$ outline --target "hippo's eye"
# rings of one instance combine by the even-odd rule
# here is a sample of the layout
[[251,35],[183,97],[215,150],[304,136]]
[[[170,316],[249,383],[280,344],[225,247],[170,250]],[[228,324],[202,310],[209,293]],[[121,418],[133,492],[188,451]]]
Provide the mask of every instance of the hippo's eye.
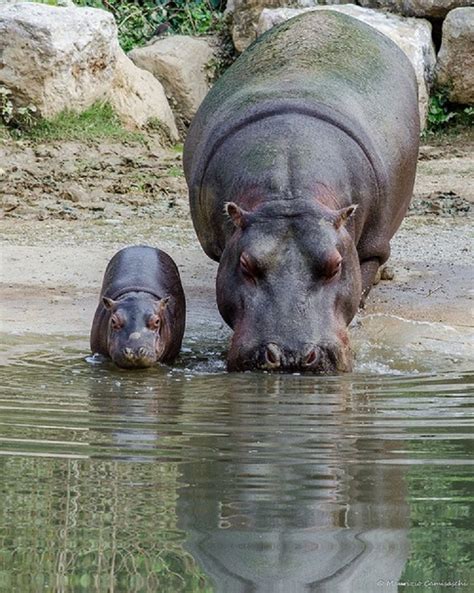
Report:
[[244,276],[250,280],[254,281],[257,274],[257,270],[254,262],[252,262],[246,253],[242,253],[239,262],[240,268]]
[[148,324],[149,328],[153,330],[157,330],[160,326],[161,322],[160,317],[155,315],[156,316],[153,316],[149,319]]
[[326,275],[326,279],[331,279],[335,277],[340,272],[342,265],[342,258],[332,264],[327,270]]
[[111,320],[111,325],[112,329],[117,330],[121,328],[123,324],[121,319],[116,315],[112,315]]

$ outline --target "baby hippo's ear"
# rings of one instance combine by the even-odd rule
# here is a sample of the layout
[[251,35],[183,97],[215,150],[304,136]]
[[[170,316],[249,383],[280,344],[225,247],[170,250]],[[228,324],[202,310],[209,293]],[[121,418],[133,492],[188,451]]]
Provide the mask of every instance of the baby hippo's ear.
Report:
[[117,301],[115,301],[109,298],[104,296],[103,298],[102,296],[102,302],[104,306],[107,310],[111,310],[117,305]]
[[342,226],[346,224],[347,220],[353,215],[359,205],[355,204],[345,208],[336,211],[336,219],[334,223],[335,228],[338,229]]
[[225,205],[225,211],[232,221],[236,227],[241,228],[245,228],[247,222],[247,218],[248,212],[239,207],[238,205],[233,202],[227,202]]

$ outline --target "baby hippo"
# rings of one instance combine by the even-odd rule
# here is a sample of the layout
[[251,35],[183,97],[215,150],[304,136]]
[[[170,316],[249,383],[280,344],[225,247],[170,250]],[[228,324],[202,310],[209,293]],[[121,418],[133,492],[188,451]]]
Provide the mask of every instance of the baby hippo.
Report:
[[177,267],[171,257],[159,249],[147,246],[131,246],[121,250],[114,255],[106,269],[102,286],[99,304],[95,313],[90,338],[92,352],[108,356],[121,368],[143,368],[152,366],[156,362],[170,363],[176,358],[180,350],[185,326],[185,299]]

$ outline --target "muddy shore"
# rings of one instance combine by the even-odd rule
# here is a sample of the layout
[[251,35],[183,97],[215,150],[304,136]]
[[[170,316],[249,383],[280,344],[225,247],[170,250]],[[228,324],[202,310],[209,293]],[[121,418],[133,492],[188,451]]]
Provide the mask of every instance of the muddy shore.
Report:
[[[180,270],[188,301],[188,329],[203,324],[226,332],[215,305],[214,286],[216,264],[207,258],[198,244],[190,220],[179,149],[164,151],[151,137],[147,142],[127,145],[101,143],[87,146],[70,142],[35,145],[7,140],[0,144],[1,270],[2,333],[69,334],[87,336],[106,264],[115,251],[125,245],[143,243],[159,246],[175,258]],[[474,137],[465,135],[461,138],[427,143],[422,146],[412,209],[392,243],[392,254],[389,265],[394,275],[393,280],[382,280],[373,290],[361,318],[380,314],[406,319],[447,325],[459,332],[459,339],[467,344],[473,336],[474,267],[472,257],[472,205],[474,201]]]

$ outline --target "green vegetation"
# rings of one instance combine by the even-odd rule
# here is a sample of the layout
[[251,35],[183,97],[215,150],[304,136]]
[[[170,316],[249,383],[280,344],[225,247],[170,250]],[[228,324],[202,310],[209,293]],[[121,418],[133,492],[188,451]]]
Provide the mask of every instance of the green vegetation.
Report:
[[66,110],[50,120],[39,119],[32,127],[20,130],[13,130],[13,134],[39,141],[75,140],[84,142],[106,138],[124,142],[144,142],[144,135],[138,132],[130,132],[123,127],[118,117],[108,103],[98,102],[82,113],[77,113]]
[[171,177],[183,177],[184,175],[182,168],[179,166],[172,166],[166,171],[166,175],[170,176]]
[[113,13],[118,26],[120,44],[124,50],[128,51],[135,47],[143,45],[158,32],[166,32],[195,35],[200,35],[219,32],[223,27],[223,17],[222,12],[225,6],[225,2],[220,0],[95,0],[76,0],[77,5],[106,9]]
[[[58,0],[32,0],[33,2],[50,5],[51,6],[57,6],[58,4]],[[60,3],[59,4],[60,6]]]
[[0,123],[11,128],[29,128],[33,126],[35,120],[36,108],[34,105],[29,105],[21,107],[16,107],[12,99],[12,91],[3,86],[0,86]]
[[[145,142],[145,135],[140,132],[133,132],[125,129],[118,116],[108,102],[97,102],[82,113],[66,110],[49,120],[37,116],[37,111],[34,105],[29,105],[25,107],[16,107],[11,99],[11,91],[0,85],[0,140],[4,140],[10,137],[27,139],[39,142],[66,140],[73,140],[83,142],[94,141],[103,139],[116,140],[120,142]],[[157,129],[157,126],[150,125],[150,129]]]
[[443,132],[455,132],[464,127],[471,127],[474,123],[474,108],[455,105],[449,102],[446,90],[440,90],[431,95],[428,109],[426,135]]
[[[407,476],[410,501],[410,556],[399,581],[416,582],[422,583],[416,589],[416,593],[444,593],[449,587],[435,584],[457,581],[468,583],[472,580],[474,565],[471,553],[470,527],[472,523],[474,479],[466,469],[459,465],[429,465],[413,466]],[[459,441],[443,441],[410,441],[409,448],[413,453],[429,459],[453,458],[469,454],[468,446]]]
[[[183,547],[185,533],[178,528],[176,489],[178,485],[179,471],[176,463],[147,464],[94,460],[65,460],[53,461],[31,458],[3,459],[0,465],[2,483],[16,484],[21,476],[25,484],[41,483],[39,488],[26,487],[25,492],[13,487],[4,498],[0,512],[3,529],[0,554],[0,590],[29,592],[46,591],[83,592],[102,591],[117,591],[135,593],[211,593],[213,589],[202,571],[192,557]],[[147,495],[148,505],[144,505],[145,490],[149,490]]]

